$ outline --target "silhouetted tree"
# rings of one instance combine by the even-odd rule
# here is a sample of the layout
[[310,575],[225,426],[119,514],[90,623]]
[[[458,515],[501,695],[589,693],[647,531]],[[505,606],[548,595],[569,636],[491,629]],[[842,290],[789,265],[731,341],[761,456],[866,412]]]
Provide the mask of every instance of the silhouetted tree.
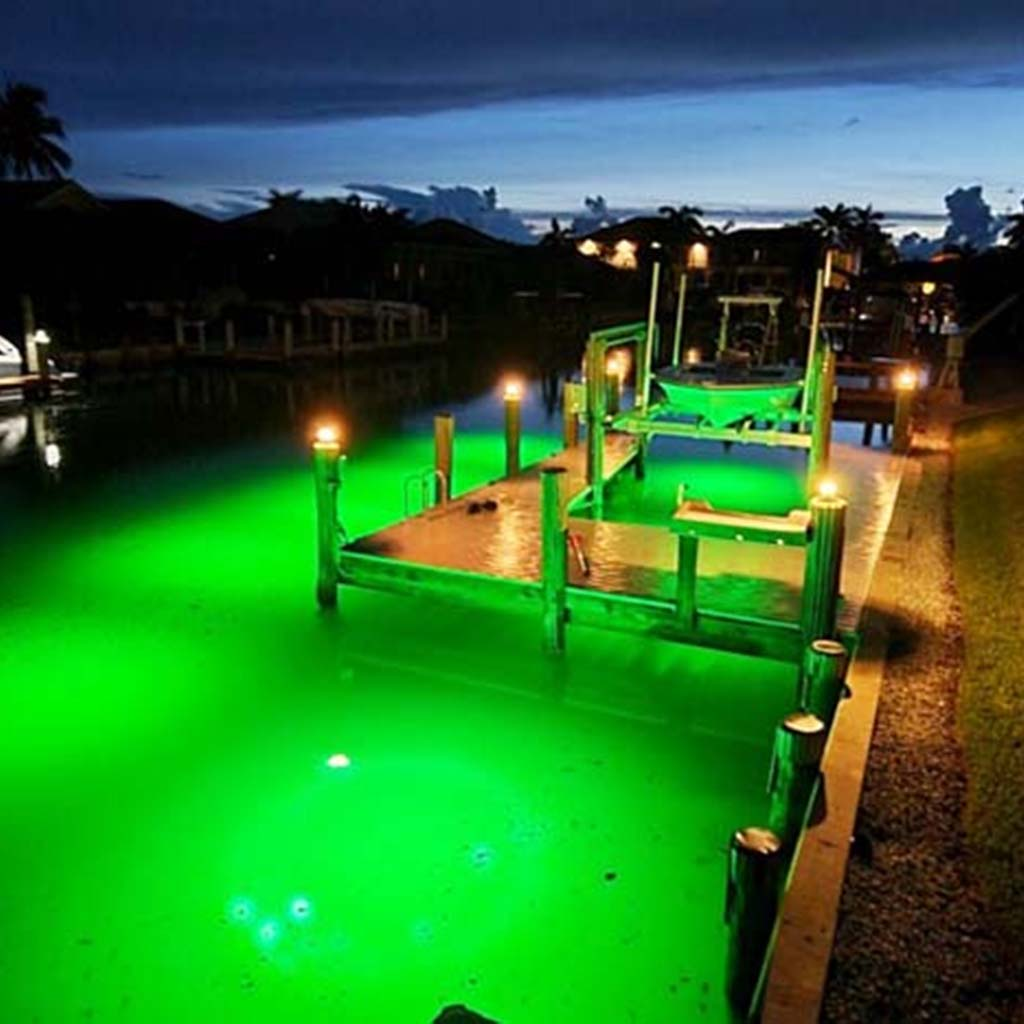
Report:
[[705,235],[705,227],[700,219],[703,215],[703,210],[697,207],[683,204],[677,207],[666,205],[659,208],[659,213],[667,219],[671,233],[680,241],[687,242],[702,239]]
[[552,218],[550,224],[550,230],[540,239],[540,244],[547,247],[556,248],[564,248],[571,244],[572,240],[572,234],[570,229],[562,226],[557,218]]
[[302,188],[288,191],[282,191],[275,188],[271,188],[264,200],[269,207],[276,208],[299,202],[303,192]]
[[814,208],[813,216],[803,224],[817,234],[828,244],[836,245],[845,243],[854,218],[853,210],[841,202],[833,206],[821,205]]
[[55,140],[63,140],[65,136],[62,121],[46,111],[48,97],[45,90],[26,83],[16,82],[7,84],[0,95],[0,178],[30,179],[41,178],[60,179],[71,168],[72,158]]

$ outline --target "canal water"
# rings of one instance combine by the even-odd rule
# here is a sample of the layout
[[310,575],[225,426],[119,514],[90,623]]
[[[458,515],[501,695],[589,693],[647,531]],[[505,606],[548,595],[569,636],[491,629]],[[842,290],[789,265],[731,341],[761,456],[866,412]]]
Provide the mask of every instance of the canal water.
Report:
[[[336,416],[348,436],[343,503],[349,533],[363,533],[399,518],[432,457],[431,414],[446,394],[457,417],[456,490],[492,479],[502,472],[501,400],[494,382],[453,380],[426,363],[385,382],[207,374],[97,380],[58,405],[0,405],[0,730],[0,1019],[13,1022],[352,1021],[428,1024],[446,1004],[463,1003],[502,1023],[724,1020],[724,852],[732,829],[764,821],[766,772],[774,723],[791,707],[794,677],[787,666],[573,628],[564,660],[541,654],[539,622],[518,612],[489,613],[343,589],[338,614],[318,613],[314,599],[314,524],[307,440],[317,417]],[[711,501],[742,491],[767,511],[800,499],[795,456],[706,447],[686,450],[690,483]],[[524,463],[558,447],[562,422],[550,389],[534,384],[525,403]]]

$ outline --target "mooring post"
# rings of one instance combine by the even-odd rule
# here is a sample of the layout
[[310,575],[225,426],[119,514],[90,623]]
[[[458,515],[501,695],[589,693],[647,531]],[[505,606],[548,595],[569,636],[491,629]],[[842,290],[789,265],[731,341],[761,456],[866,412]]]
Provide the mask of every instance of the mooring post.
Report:
[[641,350],[636,373],[636,404],[641,415],[646,415],[649,405],[652,368],[655,347],[658,343],[657,320],[657,309],[661,267],[660,254],[660,244],[655,242],[651,247],[654,252],[654,258],[645,337]]
[[225,320],[225,355],[229,357],[233,357],[236,351],[236,339],[235,324],[233,319],[229,318]]
[[698,537],[680,534],[678,540],[678,553],[676,599],[677,620],[686,630],[692,630],[696,623],[696,595],[698,548]]
[[505,466],[506,476],[512,476],[519,473],[521,464],[521,418],[522,388],[518,383],[510,382],[505,387],[503,397],[504,407],[505,459]]
[[777,914],[784,860],[782,841],[771,830],[757,827],[748,827],[735,832],[729,845],[725,916],[728,933],[726,992],[729,1003],[744,1021],[748,1018]]
[[564,467],[544,467],[541,472],[542,496],[541,516],[542,548],[541,571],[542,585],[544,644],[548,652],[561,653],[565,647],[566,602],[568,571],[568,554],[567,549],[568,533],[563,506],[563,493]]
[[800,833],[818,774],[827,735],[827,726],[818,716],[804,711],[789,713],[777,726],[767,788],[770,799],[769,826],[790,850]]
[[452,413],[441,413],[434,417],[434,459],[435,503],[444,504],[449,501],[453,493],[453,450],[455,426],[455,419]]
[[575,447],[579,441],[579,417],[581,409],[581,398],[582,386],[570,381],[564,381],[563,386],[562,400],[563,420],[563,443],[566,448]]
[[843,645],[833,639],[820,638],[811,642],[805,651],[801,672],[798,695],[798,707],[830,726],[842,696],[843,681],[847,659],[847,651]]
[[605,404],[606,393],[603,362],[604,356],[600,342],[592,338],[588,343],[585,368],[586,378],[587,471],[587,482],[591,489],[594,512],[600,517],[603,510],[604,484],[604,460]]
[[316,503],[318,552],[317,600],[320,608],[332,608],[337,605],[338,573],[337,555],[340,536],[338,510],[338,496],[340,485],[340,465],[341,457],[340,440],[336,429],[322,426],[317,432],[313,447],[313,463]]
[[822,491],[810,500],[810,538],[806,551],[802,601],[802,619],[803,635],[807,643],[819,638],[834,639],[836,632],[841,569],[845,533],[846,501],[834,493],[834,488],[822,484]]
[[911,416],[918,378],[913,370],[909,368],[898,373],[895,383],[895,404],[892,437],[892,451],[897,454],[907,454],[911,447]]

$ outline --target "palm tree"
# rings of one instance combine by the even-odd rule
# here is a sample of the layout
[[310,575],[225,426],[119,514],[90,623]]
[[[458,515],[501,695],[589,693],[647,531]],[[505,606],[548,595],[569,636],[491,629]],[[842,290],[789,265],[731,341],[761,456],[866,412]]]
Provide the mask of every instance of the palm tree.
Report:
[[572,243],[572,234],[570,228],[562,226],[557,218],[552,218],[550,224],[550,230],[540,239],[540,244],[547,247],[556,248],[566,248]]
[[65,136],[62,121],[46,112],[47,94],[42,88],[25,83],[15,82],[6,85],[0,95],[0,178],[32,179],[36,177],[59,179],[71,168],[72,158],[55,140],[63,140]]
[[803,224],[812,230],[822,238],[827,244],[840,244],[846,241],[854,219],[854,211],[841,202],[832,207],[822,205],[814,208],[813,216]]
[[659,213],[667,219],[672,235],[684,242],[688,242],[702,238],[705,234],[705,228],[700,219],[703,215],[703,209],[685,204],[677,207],[667,205],[659,207]]
[[302,188],[288,191],[279,190],[275,188],[271,188],[264,200],[270,208],[277,208],[299,203],[303,192]]

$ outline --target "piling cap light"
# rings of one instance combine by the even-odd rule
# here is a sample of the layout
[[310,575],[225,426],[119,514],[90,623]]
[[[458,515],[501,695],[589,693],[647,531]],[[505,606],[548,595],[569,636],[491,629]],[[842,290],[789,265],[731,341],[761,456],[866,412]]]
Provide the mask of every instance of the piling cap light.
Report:
[[692,244],[687,253],[686,263],[688,269],[695,270],[707,270],[709,263],[709,250],[707,245],[699,241]]
[[340,432],[336,424],[320,424],[316,429],[314,435],[316,444],[326,446],[337,446],[340,442]]
[[700,363],[701,359],[701,352],[699,348],[691,347],[686,350],[685,355],[685,361],[686,365],[696,365]]
[[927,296],[933,294],[936,290],[937,284],[932,281],[924,281],[921,286],[921,290],[922,294]]
[[37,345],[45,345],[50,343],[51,339],[48,333],[42,329],[38,329],[33,333],[32,338],[33,342]]
[[503,396],[506,401],[513,401],[521,399],[522,395],[522,386],[518,380],[507,380],[504,385]]
[[823,498],[835,498],[838,494],[838,484],[834,479],[826,478],[821,481],[817,487],[817,495]]
[[896,386],[898,390],[905,391],[911,391],[917,388],[918,381],[918,377],[916,372],[911,368],[906,368],[898,373],[896,379]]

